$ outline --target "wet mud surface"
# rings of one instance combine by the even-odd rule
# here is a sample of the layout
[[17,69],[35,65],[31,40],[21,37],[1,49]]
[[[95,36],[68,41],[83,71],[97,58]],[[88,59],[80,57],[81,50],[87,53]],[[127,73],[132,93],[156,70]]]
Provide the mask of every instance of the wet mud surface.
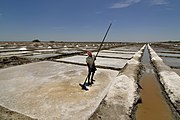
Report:
[[33,61],[27,59],[18,57],[17,56],[14,56],[10,57],[0,58],[0,68],[5,68],[18,65],[30,63]]

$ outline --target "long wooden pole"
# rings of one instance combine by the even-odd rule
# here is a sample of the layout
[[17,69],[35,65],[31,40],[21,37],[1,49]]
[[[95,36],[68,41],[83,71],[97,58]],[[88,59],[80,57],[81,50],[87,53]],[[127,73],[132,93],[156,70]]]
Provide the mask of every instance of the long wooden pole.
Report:
[[[102,46],[104,42],[109,31],[111,27],[112,23],[111,22],[106,32],[100,45],[95,57],[97,57]],[[87,89],[85,85],[88,77],[88,74],[87,76],[82,87],[83,89]],[[93,60],[93,62],[94,62],[94,61]]]
[[99,48],[95,57],[97,57],[100,50],[102,46],[107,35],[111,27],[112,23],[111,22],[104,36]]

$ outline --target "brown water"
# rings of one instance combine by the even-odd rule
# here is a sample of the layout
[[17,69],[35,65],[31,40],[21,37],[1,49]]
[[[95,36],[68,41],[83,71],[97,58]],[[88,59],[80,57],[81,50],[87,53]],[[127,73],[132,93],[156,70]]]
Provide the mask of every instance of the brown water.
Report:
[[164,97],[162,94],[162,91],[158,81],[155,74],[153,70],[153,66],[150,63],[149,54],[147,50],[146,48],[142,59],[142,62],[144,66],[144,72],[140,80],[140,85],[142,86],[143,90],[140,91],[140,95],[142,99],[142,103],[138,105],[138,108],[136,114],[136,119],[139,120],[173,120],[173,116],[171,110]]

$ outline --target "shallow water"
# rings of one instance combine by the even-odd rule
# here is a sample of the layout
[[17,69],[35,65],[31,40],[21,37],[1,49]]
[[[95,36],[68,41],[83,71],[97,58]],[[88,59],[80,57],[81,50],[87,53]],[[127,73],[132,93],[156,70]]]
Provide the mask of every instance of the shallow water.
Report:
[[176,58],[166,57],[161,57],[166,65],[168,65],[174,67],[180,67],[180,58]]
[[180,54],[176,54],[164,53],[159,53],[157,54],[163,56],[176,57],[180,57]]
[[162,91],[158,81],[155,74],[153,70],[153,66],[150,63],[149,54],[147,50],[146,48],[142,59],[142,62],[144,66],[144,72],[140,80],[140,85],[142,86],[143,90],[140,91],[140,95],[142,99],[142,103],[138,105],[138,108],[136,114],[136,119],[139,120],[173,120],[173,116],[171,110],[164,97],[162,94]]

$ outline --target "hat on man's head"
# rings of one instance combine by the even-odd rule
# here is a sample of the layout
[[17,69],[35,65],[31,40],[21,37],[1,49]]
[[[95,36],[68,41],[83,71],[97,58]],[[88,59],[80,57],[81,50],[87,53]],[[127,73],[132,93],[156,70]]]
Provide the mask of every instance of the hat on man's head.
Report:
[[88,56],[92,56],[92,52],[90,51],[87,52]]

